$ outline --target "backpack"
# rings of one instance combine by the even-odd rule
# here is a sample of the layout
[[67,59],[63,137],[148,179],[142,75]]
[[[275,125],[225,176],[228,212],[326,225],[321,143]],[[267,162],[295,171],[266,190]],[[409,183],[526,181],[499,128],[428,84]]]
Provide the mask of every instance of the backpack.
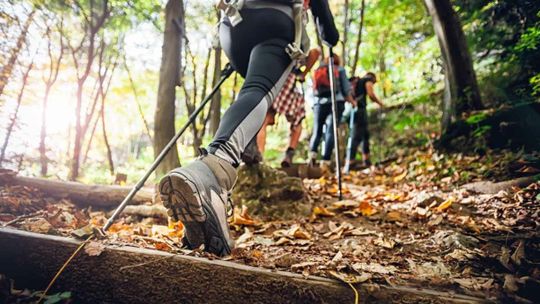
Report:
[[[315,96],[320,97],[331,97],[331,89],[329,75],[329,66],[325,64],[320,66],[315,70],[313,78],[313,82],[314,92]],[[333,70],[334,74],[335,84],[334,82],[335,87],[339,88],[339,70],[337,65],[335,65]]]
[[[307,11],[310,6],[310,0],[267,0],[267,2],[273,2],[281,4],[291,5],[293,9],[293,16],[292,16],[295,27],[295,31],[294,40],[286,46],[285,50],[292,60],[301,60],[305,59],[305,54],[303,50],[309,49],[309,37],[308,39],[305,26],[307,22]],[[232,25],[235,26],[243,20],[239,12],[244,5],[245,0],[218,0],[217,8],[223,11],[230,20]],[[218,31],[216,31],[212,47],[217,48],[219,45]]]

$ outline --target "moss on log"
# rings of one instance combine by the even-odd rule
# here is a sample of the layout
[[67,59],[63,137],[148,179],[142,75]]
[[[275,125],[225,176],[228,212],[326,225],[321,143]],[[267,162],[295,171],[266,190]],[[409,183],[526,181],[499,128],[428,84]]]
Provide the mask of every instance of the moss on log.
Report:
[[292,219],[309,215],[311,211],[311,204],[307,201],[304,187],[301,179],[296,177],[291,177],[281,170],[277,170],[263,164],[248,166],[240,166],[238,173],[238,179],[233,192],[233,199],[236,204],[246,205],[249,209],[251,214],[255,215],[263,219]]

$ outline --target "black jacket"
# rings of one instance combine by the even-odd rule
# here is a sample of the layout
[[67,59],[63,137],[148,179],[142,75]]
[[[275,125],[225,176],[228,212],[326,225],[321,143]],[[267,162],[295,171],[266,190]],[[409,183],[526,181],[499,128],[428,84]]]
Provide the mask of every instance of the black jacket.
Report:
[[327,43],[333,46],[337,45],[339,38],[339,34],[335,25],[333,16],[331,11],[329,7],[328,0],[310,0],[310,5],[312,12],[314,16],[317,27],[322,39]]
[[[330,9],[328,4],[328,0],[310,0],[309,3],[311,9],[314,16],[317,27],[322,39],[328,44],[334,46],[338,43],[339,39],[339,34],[335,25],[332,13]],[[292,0],[268,0],[286,4],[291,4],[295,2]]]

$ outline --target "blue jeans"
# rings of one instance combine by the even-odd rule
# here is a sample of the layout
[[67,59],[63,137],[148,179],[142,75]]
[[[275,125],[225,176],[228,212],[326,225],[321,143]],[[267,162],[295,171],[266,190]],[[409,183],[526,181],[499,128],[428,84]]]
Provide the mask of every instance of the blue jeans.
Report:
[[[324,136],[324,141],[325,141],[323,153],[323,160],[331,160],[333,148],[334,148],[333,120],[332,117],[332,107],[330,102],[326,104],[315,104],[313,108],[314,114],[314,119],[312,136],[310,142],[310,152],[317,152],[322,138],[323,132],[323,126],[326,125],[326,130]],[[340,121],[345,107],[342,101],[337,103],[337,118],[338,122]]]

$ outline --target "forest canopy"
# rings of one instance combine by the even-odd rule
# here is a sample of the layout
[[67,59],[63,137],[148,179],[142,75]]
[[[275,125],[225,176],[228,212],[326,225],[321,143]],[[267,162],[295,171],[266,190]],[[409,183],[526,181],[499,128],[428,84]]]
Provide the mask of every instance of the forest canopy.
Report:
[[[3,166],[18,169],[31,174],[109,183],[117,172],[127,173],[130,182],[150,163],[153,156],[154,121],[161,56],[162,34],[165,28],[165,3],[161,1],[121,1],[99,0],[65,1],[9,1],[1,2],[1,49],[0,112],[3,131],[0,137],[2,145],[0,162]],[[440,47],[426,3],[420,0],[337,0],[330,2],[342,37],[336,51],[342,56],[345,68],[350,75],[362,75],[368,71],[376,72],[380,80],[375,90],[390,106],[406,103],[420,104],[425,111],[397,118],[385,127],[400,130],[412,130],[418,140],[430,140],[432,133],[441,134],[440,124],[444,109],[441,104],[445,81],[445,69]],[[540,3],[536,1],[475,1],[457,0],[451,2],[463,29],[477,77],[483,106],[490,108],[515,104],[537,99],[540,92],[540,28]],[[211,47],[218,13],[211,2],[185,1],[182,12],[185,23],[181,44],[180,68],[176,93],[175,121],[176,127],[187,121],[187,115],[210,89],[226,59],[224,53]],[[220,102],[214,104],[180,141],[178,148],[181,163],[194,156],[197,148],[209,141],[221,114],[234,99],[242,81],[240,76],[236,75],[221,88]],[[272,162],[282,152],[278,140],[287,130],[285,124],[279,124],[269,134],[269,146],[266,157]],[[382,148],[381,157],[391,152],[391,141]],[[308,80],[306,87],[308,98],[311,93]],[[314,38],[314,28],[310,24],[309,30]],[[312,46],[318,43],[312,38]]]

